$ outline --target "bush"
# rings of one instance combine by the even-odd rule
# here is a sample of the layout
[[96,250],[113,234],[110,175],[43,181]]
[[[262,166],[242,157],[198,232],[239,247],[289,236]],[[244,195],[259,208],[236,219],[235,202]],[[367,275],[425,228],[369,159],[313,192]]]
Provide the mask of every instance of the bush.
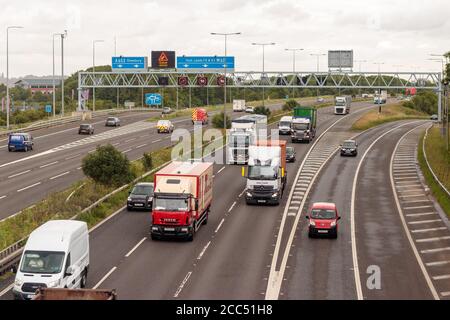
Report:
[[263,106],[259,106],[255,108],[254,113],[260,115],[265,115],[269,118],[271,114],[271,112],[269,108]]
[[91,178],[96,182],[105,186],[120,186],[133,180],[134,178],[128,158],[121,153],[111,145],[99,146],[95,152],[85,157],[82,162],[82,168],[85,175]]
[[290,99],[292,100],[288,100],[283,106],[283,111],[292,111],[295,107],[299,107],[300,105],[296,100]]
[[153,166],[153,162],[152,155],[151,153],[144,153],[142,161],[142,163],[146,171],[150,171],[151,170]]
[[[224,113],[222,112],[218,114],[217,114],[213,117],[212,124],[213,122],[213,127],[219,129],[223,129],[224,127]],[[231,128],[231,117],[229,116],[227,116],[227,124],[226,128],[229,129]]]

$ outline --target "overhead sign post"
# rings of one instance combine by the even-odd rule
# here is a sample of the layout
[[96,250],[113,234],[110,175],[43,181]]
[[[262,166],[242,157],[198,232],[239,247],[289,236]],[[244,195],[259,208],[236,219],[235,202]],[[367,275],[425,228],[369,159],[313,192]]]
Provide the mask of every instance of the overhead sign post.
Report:
[[235,70],[235,57],[231,57],[207,56],[194,56],[190,57],[186,56],[177,57],[177,70],[180,72],[194,72],[215,73],[219,73],[224,72],[225,68],[227,69],[227,72],[233,73]]
[[116,72],[144,72],[148,71],[148,58],[146,57],[112,57],[112,70]]
[[150,93],[145,95],[145,99],[146,105],[151,106],[161,106],[162,104],[162,96],[159,94],[154,93]]

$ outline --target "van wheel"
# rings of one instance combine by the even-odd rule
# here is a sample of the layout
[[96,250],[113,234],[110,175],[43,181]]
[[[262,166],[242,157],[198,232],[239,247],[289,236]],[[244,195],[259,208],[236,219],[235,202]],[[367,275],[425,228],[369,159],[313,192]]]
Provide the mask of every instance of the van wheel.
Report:
[[84,272],[80,282],[80,288],[84,288],[86,287],[87,279],[87,272],[85,269],[85,272]]
[[28,147],[26,145],[24,148],[24,152],[28,152]]

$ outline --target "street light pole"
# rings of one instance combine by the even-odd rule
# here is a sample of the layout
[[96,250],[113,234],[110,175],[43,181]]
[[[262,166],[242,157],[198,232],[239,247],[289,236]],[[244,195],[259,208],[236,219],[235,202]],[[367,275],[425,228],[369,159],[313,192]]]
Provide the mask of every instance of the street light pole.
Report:
[[7,82],[6,86],[7,88],[6,99],[7,119],[7,130],[9,130],[10,126],[10,104],[9,85],[9,30],[12,29],[21,29],[24,27],[20,26],[9,26],[11,27],[7,27]]
[[54,33],[52,37],[53,43],[53,75],[52,79],[53,89],[53,107],[52,105],[53,113],[53,117],[56,117],[56,86],[55,79],[56,75],[55,74],[55,36],[61,36],[64,34],[58,33]]
[[[379,114],[383,113],[382,112],[381,103],[381,87],[379,90],[378,104],[379,106]],[[373,64],[379,65],[378,66],[378,73],[380,76],[381,72],[381,65],[385,64],[383,63],[385,62],[377,62]]]
[[359,63],[359,71],[361,74],[362,70],[362,63],[366,63],[369,61],[365,60],[356,60],[353,62],[358,63]]
[[61,80],[61,117],[65,116],[64,115],[64,102],[65,104],[64,97],[64,53],[64,40],[67,36],[67,30],[64,30],[66,31],[62,34],[61,35],[61,71],[62,75]]
[[[301,51],[305,50],[300,48],[299,49],[295,48],[286,48],[285,51],[292,51],[293,55],[293,77],[295,77],[296,69],[296,53],[297,51]],[[295,88],[293,88],[293,98],[295,98]]]
[[[277,44],[273,42],[271,43],[252,43],[252,45],[258,46],[262,46],[263,52],[263,69],[262,76],[265,77],[265,47],[269,45],[273,46],[273,45]],[[265,107],[265,88],[263,83],[263,107]]]
[[[316,56],[317,58],[317,73],[321,72],[320,71],[320,57],[322,56],[326,56],[326,54],[309,54],[312,56]],[[317,97],[319,97],[319,88],[317,88]]]
[[[103,40],[94,40],[93,43],[93,73],[95,73],[95,47],[96,43],[101,43],[105,41]],[[96,84],[94,82],[93,93],[93,110],[91,111],[95,112],[95,86]]]
[[[115,35],[114,40],[114,56],[117,56],[117,38]],[[119,91],[119,87],[117,87],[117,95],[116,93],[117,99],[117,109],[119,109],[120,101]]]
[[224,107],[223,111],[224,115],[224,130],[228,129],[227,128],[226,104],[227,102],[227,40],[228,36],[235,35],[241,35],[241,32],[236,32],[234,33],[211,33],[211,35],[215,35],[224,36],[224,40],[225,44],[224,45],[225,52],[224,73]]

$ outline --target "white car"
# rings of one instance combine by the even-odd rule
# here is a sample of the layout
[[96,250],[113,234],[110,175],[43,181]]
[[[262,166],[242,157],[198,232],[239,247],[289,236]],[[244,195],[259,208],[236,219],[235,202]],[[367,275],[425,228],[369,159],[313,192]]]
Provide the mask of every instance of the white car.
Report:
[[254,113],[254,107],[250,106],[247,106],[245,110],[246,113]]
[[169,120],[159,120],[156,126],[158,134],[159,133],[171,133],[174,131],[174,127],[173,123]]

